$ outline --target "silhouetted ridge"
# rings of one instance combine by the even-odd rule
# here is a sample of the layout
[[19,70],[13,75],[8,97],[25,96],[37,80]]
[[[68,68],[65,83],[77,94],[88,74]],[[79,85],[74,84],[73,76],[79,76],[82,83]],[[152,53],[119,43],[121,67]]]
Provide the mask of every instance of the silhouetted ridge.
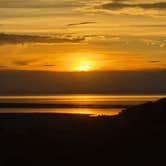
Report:
[[155,102],[149,102],[139,105],[131,107],[122,111],[119,115],[123,117],[125,117],[139,119],[141,118],[143,121],[143,119],[147,120],[154,119],[166,119],[166,98],[162,98],[164,99],[161,99]]

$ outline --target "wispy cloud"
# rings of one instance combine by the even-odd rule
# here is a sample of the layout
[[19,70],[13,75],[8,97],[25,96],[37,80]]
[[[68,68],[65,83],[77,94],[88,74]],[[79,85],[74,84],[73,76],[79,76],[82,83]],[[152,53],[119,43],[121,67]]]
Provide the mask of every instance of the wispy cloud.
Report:
[[28,0],[29,1],[21,0],[0,0],[0,8],[62,8],[77,7],[81,4],[80,3],[75,1],[70,0],[66,1],[68,0],[53,1],[55,0]]
[[139,25],[127,25],[130,27],[146,27],[144,28],[148,27],[146,28],[150,27],[148,28],[154,28],[152,27],[157,28],[165,28],[166,26],[166,24],[141,24]]
[[127,3],[115,2],[110,2],[112,3],[107,3],[103,4],[100,6],[102,9],[109,10],[118,10],[126,8],[135,8],[150,9],[166,9],[166,2],[149,3],[135,3],[137,4],[133,3],[135,4],[131,3]]
[[151,63],[160,63],[162,61],[148,61]]
[[1,33],[0,36],[0,44],[16,44],[33,43],[78,43],[85,40],[85,37],[80,37],[64,36],[52,36],[54,37],[50,36],[46,36],[24,35],[11,34],[7,34]]
[[56,67],[56,65],[50,64],[45,64],[42,66],[47,67]]
[[32,60],[17,60],[12,63],[18,66],[26,66],[31,64],[37,60],[32,59],[34,60],[30,59]]
[[73,23],[67,25],[68,27],[75,26],[84,25],[91,24],[95,24],[97,22],[87,22],[89,21],[85,22],[75,23]]
[[[38,65],[38,61],[39,62],[41,61],[38,59],[26,59],[22,60],[16,60],[11,63],[17,66],[37,66],[42,67],[40,66],[47,67],[56,67],[56,65],[52,64],[46,64],[48,63],[44,64],[40,64],[40,62]],[[1,69],[3,67],[4,69],[4,66],[0,66]]]
[[9,66],[1,65],[0,64],[0,68],[3,68],[1,69],[6,68]]

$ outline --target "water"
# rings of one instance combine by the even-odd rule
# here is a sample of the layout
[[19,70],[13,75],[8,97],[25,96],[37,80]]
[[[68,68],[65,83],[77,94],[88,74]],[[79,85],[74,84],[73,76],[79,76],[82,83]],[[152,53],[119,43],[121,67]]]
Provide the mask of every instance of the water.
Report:
[[54,96],[0,96],[0,103],[26,103],[33,104],[31,103],[38,104],[56,104],[55,108],[36,108],[38,109],[32,108],[0,108],[0,113],[52,113],[62,113],[83,114],[89,114],[94,116],[103,115],[115,115],[122,111],[124,108],[139,104],[144,103],[148,101],[153,101],[157,100],[166,96],[162,95],[58,95]]

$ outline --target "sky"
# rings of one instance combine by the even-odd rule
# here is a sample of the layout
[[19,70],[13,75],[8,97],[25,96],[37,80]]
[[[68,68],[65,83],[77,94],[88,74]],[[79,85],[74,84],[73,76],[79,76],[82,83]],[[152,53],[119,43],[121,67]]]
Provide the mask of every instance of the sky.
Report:
[[118,70],[123,71],[144,70],[166,70],[166,64],[166,0],[106,0],[21,0],[0,0],[0,70],[23,70],[61,71],[107,71]]

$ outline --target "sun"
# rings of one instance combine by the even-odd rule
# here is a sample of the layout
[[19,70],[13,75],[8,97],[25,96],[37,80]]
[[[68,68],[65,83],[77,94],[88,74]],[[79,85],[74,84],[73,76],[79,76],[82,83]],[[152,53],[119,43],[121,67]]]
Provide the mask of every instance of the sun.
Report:
[[78,71],[86,72],[91,70],[92,69],[91,66],[92,68],[91,63],[90,61],[83,61],[81,62],[80,62],[76,68],[77,72]]

